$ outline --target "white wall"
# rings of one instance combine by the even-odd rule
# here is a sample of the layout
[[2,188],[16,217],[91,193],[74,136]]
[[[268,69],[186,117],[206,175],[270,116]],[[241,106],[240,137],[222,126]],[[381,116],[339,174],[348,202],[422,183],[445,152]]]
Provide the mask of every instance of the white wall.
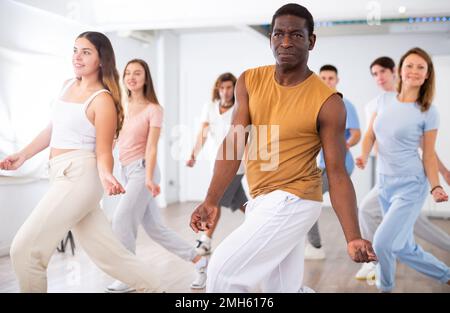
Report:
[[[10,153],[17,148],[17,145],[24,144],[32,138],[34,130],[38,131],[46,125],[51,101],[56,93],[61,87],[63,79],[67,79],[71,69],[70,59],[74,38],[82,29],[81,25],[65,20],[60,17],[7,0],[0,1],[0,60],[2,68],[0,75],[0,127],[0,153]],[[41,84],[41,80],[45,80],[45,84]]]
[[7,255],[9,252],[10,245],[15,235],[22,224],[32,211],[48,188],[48,180],[44,180],[12,178],[0,177],[0,256]]
[[178,161],[178,154],[172,149],[174,142],[172,136],[172,132],[177,126],[179,119],[179,112],[177,108],[179,101],[178,85],[180,76],[179,61],[179,36],[172,31],[159,31],[157,34],[157,39],[156,43],[158,60],[157,69],[158,76],[157,83],[158,98],[161,104],[164,108],[164,124],[158,149],[158,161],[161,172],[161,196],[157,198],[160,204],[164,206],[169,203],[179,202],[179,184]]
[[[8,0],[2,0],[0,6],[0,46],[7,50],[32,55],[41,55],[49,58],[53,56],[55,60],[54,67],[60,66],[61,60],[67,59],[67,68],[70,68],[70,57],[74,39],[82,29],[81,25],[65,20],[60,17],[27,7]],[[48,185],[48,181],[36,179],[26,180],[22,178],[5,178],[0,176],[0,255],[7,254],[9,246],[15,233],[43,195]],[[24,93],[31,92],[44,82],[39,79],[41,73],[29,72],[28,75],[35,78],[34,85],[29,86],[26,76],[16,83],[13,88],[21,87]],[[47,102],[34,101],[26,103],[30,108],[24,107],[22,114],[26,118],[33,115],[31,110],[34,106],[47,105],[55,94],[49,94]],[[49,79],[46,84],[55,85],[50,88],[43,86],[42,90],[48,91],[52,89],[57,90],[65,77],[55,77],[55,80]],[[18,104],[12,103],[2,103],[2,116],[8,107]],[[36,134],[41,128],[38,122],[37,124],[28,124],[28,128],[34,128]],[[0,85],[4,87],[13,85],[11,81],[1,80]],[[67,72],[58,70],[56,76]],[[45,158],[46,151],[39,156]]]
[[131,38],[123,37],[118,36],[116,32],[107,32],[106,34],[110,40],[112,44],[115,53],[116,59],[116,63],[121,79],[126,63],[133,58],[138,58],[142,59],[148,63],[151,71],[152,77],[154,81],[157,76],[157,61],[156,40],[152,43],[145,43]]
[[[55,55],[61,55],[67,52],[71,53],[74,39],[83,29],[83,25],[66,19],[62,17],[9,0],[2,0],[0,3],[0,45],[6,46],[20,50],[44,53]],[[69,54],[69,61],[71,55]]]
[[[198,131],[200,123],[199,118],[199,113],[204,102],[209,101],[212,85],[217,75],[225,71],[231,71],[237,76],[245,69],[261,65],[274,63],[268,40],[258,34],[253,34],[245,31],[213,32],[182,34],[180,41],[180,122],[189,126],[190,131]],[[310,54],[309,67],[317,72],[322,64],[331,63],[338,67],[341,82],[338,88],[356,105],[362,128],[367,124],[364,118],[364,105],[371,99],[377,95],[379,91],[375,85],[369,71],[369,65],[377,56],[388,55],[397,61],[403,53],[413,46],[420,46],[433,55],[450,53],[450,39],[446,33],[437,33],[433,34],[395,34],[361,36],[319,37],[316,46]],[[204,197],[209,183],[209,174],[207,162],[203,162],[193,169],[188,169],[180,162],[180,179],[181,183],[180,192],[181,200],[199,200]],[[352,176],[358,198],[360,201],[370,187],[370,172],[356,169]],[[352,149],[354,156],[358,155],[360,151],[360,144]],[[194,139],[194,133],[189,138],[191,147]],[[329,203],[328,196],[324,200],[325,204]],[[450,134],[447,134],[447,141],[450,140]]]
[[[450,94],[449,82],[450,76],[450,55],[448,52],[447,55],[435,55],[433,59],[436,75],[436,93],[434,103],[438,109],[440,116],[440,123],[436,145],[436,151],[444,165],[450,169],[450,124],[448,120],[450,117],[450,102],[449,104]],[[448,202],[435,203],[429,196],[424,209],[428,215],[433,216],[450,218],[450,203]],[[441,184],[446,189],[447,193],[450,191],[441,175]]]
[[450,74],[450,55],[448,52],[447,55],[437,55],[433,58],[436,74],[436,93],[434,103],[437,107],[440,115],[440,125],[436,145],[436,151],[445,164],[450,168],[450,144],[449,140],[450,128],[450,123],[447,121],[450,117],[450,90],[449,86]]

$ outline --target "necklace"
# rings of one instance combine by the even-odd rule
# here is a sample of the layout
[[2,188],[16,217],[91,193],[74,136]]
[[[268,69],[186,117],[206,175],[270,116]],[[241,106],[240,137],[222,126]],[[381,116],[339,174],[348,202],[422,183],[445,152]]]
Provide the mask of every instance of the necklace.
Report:
[[233,102],[232,104],[227,106],[226,105],[222,105],[221,103],[219,104],[221,108],[227,109],[232,107],[234,104]]

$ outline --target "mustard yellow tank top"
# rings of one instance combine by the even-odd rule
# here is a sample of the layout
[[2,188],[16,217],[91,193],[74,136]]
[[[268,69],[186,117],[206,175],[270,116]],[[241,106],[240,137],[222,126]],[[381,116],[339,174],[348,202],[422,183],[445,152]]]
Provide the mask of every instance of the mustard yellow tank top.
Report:
[[253,197],[277,190],[287,191],[307,200],[322,201],[321,171],[317,165],[316,158],[321,148],[321,143],[317,127],[318,114],[323,104],[335,91],[326,86],[316,74],[311,74],[306,80],[294,86],[282,86],[275,81],[275,65],[250,69],[245,72],[245,82],[249,97],[249,109],[252,126],[245,158],[246,162],[246,172],[250,192]]

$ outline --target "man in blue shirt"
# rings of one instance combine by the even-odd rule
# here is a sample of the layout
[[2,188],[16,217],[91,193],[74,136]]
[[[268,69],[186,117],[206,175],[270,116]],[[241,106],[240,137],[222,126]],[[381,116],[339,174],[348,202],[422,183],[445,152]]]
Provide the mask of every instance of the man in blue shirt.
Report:
[[[358,116],[354,105],[347,99],[343,96],[343,100],[347,113],[345,135],[347,150],[345,162],[347,172],[350,176],[354,168],[354,160],[349,148],[357,144],[360,140],[361,134]],[[308,238],[309,244],[306,245],[305,254],[305,259],[325,259],[325,253],[321,243],[321,239],[318,226],[318,222],[316,222],[308,233]],[[339,82],[338,71],[335,66],[327,64],[320,68],[319,75],[324,82],[332,89],[336,89],[337,85]],[[319,158],[319,167],[323,170],[322,179],[322,185],[323,183],[322,192],[323,194],[329,191],[324,159],[323,150],[321,150]]]

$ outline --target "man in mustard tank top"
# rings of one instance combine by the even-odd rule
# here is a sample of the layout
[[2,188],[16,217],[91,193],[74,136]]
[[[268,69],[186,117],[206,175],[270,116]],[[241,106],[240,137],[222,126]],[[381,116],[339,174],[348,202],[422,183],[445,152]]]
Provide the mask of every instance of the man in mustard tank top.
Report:
[[320,214],[322,197],[321,172],[316,163],[316,157],[323,146],[332,204],[342,226],[347,243],[347,251],[354,262],[377,261],[371,243],[361,238],[358,222],[355,192],[344,165],[346,148],[344,135],[346,116],[344,103],[335,91],[326,86],[307,66],[309,51],[313,49],[316,39],[313,33],[314,19],[306,8],[297,4],[287,4],[278,9],[273,17],[270,44],[277,64],[247,70],[239,77],[236,87],[236,101],[233,117],[232,128],[223,142],[215,164],[214,173],[206,198],[194,211],[191,217],[191,226],[195,232],[208,229],[214,220],[219,200],[236,173],[245,150],[246,174],[252,199],[246,206],[246,220],[218,246],[211,258],[208,270],[207,292],[304,292],[312,290],[303,285],[303,273],[305,236]]

